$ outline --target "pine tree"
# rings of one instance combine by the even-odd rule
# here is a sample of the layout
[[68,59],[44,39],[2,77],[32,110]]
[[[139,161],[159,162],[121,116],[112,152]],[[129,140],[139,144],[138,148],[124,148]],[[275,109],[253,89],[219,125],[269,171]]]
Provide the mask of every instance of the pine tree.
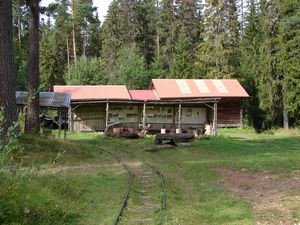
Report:
[[39,123],[39,78],[40,74],[39,69],[39,0],[27,0],[27,4],[29,7],[30,14],[29,19],[29,59],[28,82],[28,93],[29,101],[26,115],[25,130],[28,133],[38,133],[40,128]]
[[12,0],[7,0],[0,3],[0,18],[4,18],[6,19],[1,19],[0,24],[0,78],[1,76],[0,83],[0,103],[1,111],[4,110],[4,117],[0,122],[0,141],[6,139],[7,131],[13,124],[17,119],[17,109],[15,95],[15,82],[13,66],[13,29],[12,6]]
[[206,17],[205,21],[205,32],[203,36],[204,41],[199,44],[197,56],[197,68],[198,66],[201,75],[211,78],[229,78],[234,77],[236,78],[240,75],[238,70],[240,64],[239,60],[240,56],[239,43],[239,24],[237,18],[237,9],[235,0],[209,0],[204,15]]

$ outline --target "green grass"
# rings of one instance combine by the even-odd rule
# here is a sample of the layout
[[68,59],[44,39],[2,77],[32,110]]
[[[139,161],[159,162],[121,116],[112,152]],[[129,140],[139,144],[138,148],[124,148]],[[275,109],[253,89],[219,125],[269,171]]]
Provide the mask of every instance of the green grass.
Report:
[[[257,224],[250,203],[240,199],[232,198],[230,193],[218,184],[218,180],[222,175],[212,170],[216,168],[244,169],[248,171],[266,170],[287,172],[300,169],[300,139],[297,131],[286,134],[282,131],[265,134],[257,134],[251,130],[235,129],[221,129],[217,137],[207,140],[198,138],[191,147],[179,148],[154,152],[143,151],[155,146],[153,136],[136,141],[130,141],[122,139],[106,139],[95,133],[69,133],[67,142],[28,137],[21,140],[26,149],[15,157],[19,160],[23,159],[23,165],[28,166],[33,164],[48,163],[46,169],[41,170],[18,186],[9,199],[0,199],[0,224],[2,218],[10,218],[3,224],[111,224],[116,214],[126,188],[128,176],[122,168],[115,165],[115,161],[108,155],[98,150],[99,146],[119,154],[125,162],[131,159],[119,150],[125,149],[133,154],[137,158],[156,166],[164,175],[166,179],[167,204],[166,219],[166,224],[236,224],[240,225]],[[292,217],[299,218],[299,213],[295,210]],[[9,212],[2,210],[10,208]],[[53,166],[50,162],[56,162]],[[64,153],[57,157],[60,152]]]
[[[24,150],[13,155],[15,160],[9,164],[17,163],[22,165],[17,174],[10,173],[6,170],[1,170],[0,193],[0,224],[28,224],[32,225],[39,224],[111,224],[115,218],[119,209],[114,206],[121,205],[127,184],[127,175],[122,167],[109,155],[89,146],[84,142],[76,143],[72,141],[65,142],[54,140],[26,136],[21,139]],[[34,168],[29,172],[24,172],[29,168]]]

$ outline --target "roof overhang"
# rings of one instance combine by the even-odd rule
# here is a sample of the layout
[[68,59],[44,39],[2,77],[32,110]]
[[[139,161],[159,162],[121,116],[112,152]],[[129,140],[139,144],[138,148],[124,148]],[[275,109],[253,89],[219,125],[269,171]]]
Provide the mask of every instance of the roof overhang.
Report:
[[[59,109],[68,109],[70,106],[71,101],[71,97],[69,93],[46,92],[45,92],[39,92],[39,97],[40,107],[46,108]],[[16,92],[16,101],[17,105],[24,105],[28,104],[29,101],[28,96],[28,92],[23,92],[20,91]]]

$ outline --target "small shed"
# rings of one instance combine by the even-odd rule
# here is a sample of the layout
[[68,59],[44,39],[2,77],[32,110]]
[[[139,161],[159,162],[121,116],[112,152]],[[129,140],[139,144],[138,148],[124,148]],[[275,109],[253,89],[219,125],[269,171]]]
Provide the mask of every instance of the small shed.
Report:
[[[62,117],[68,118],[68,114],[71,103],[71,94],[69,93],[49,92],[40,92],[39,95],[40,107],[46,109],[57,110],[59,114],[59,124],[58,122],[59,128],[59,137],[60,135]],[[26,106],[29,100],[28,97],[28,92],[23,92],[20,91],[16,92],[16,102],[19,107],[23,107]],[[64,137],[66,140],[66,130],[65,128]]]

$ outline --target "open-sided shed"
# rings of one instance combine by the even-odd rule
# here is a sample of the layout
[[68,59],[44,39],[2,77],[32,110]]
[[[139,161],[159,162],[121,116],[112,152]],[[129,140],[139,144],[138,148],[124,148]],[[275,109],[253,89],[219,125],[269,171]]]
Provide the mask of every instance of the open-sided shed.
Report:
[[107,125],[112,123],[121,122],[128,127],[136,128],[149,126],[150,130],[160,130],[161,128],[172,129],[201,129],[205,123],[211,124],[215,133],[218,127],[237,127],[242,125],[242,110],[241,103],[243,98],[249,97],[246,92],[237,80],[215,80],[185,79],[153,79],[151,84],[149,90],[129,90],[123,85],[106,85],[84,86],[54,86],[55,92],[70,93],[71,97],[70,123],[69,126],[71,130],[80,131],[103,131]]
[[[39,103],[41,108],[43,108],[53,110],[57,110],[59,114],[59,120],[58,124],[59,128],[59,136],[60,134],[62,120],[62,117],[68,118],[68,114],[71,103],[71,94],[69,93],[53,92],[40,92],[39,95]],[[27,105],[27,104],[30,100],[28,97],[28,92],[16,92],[16,102],[19,107],[23,107]],[[66,130],[65,128],[64,137],[65,139],[66,137]]]

